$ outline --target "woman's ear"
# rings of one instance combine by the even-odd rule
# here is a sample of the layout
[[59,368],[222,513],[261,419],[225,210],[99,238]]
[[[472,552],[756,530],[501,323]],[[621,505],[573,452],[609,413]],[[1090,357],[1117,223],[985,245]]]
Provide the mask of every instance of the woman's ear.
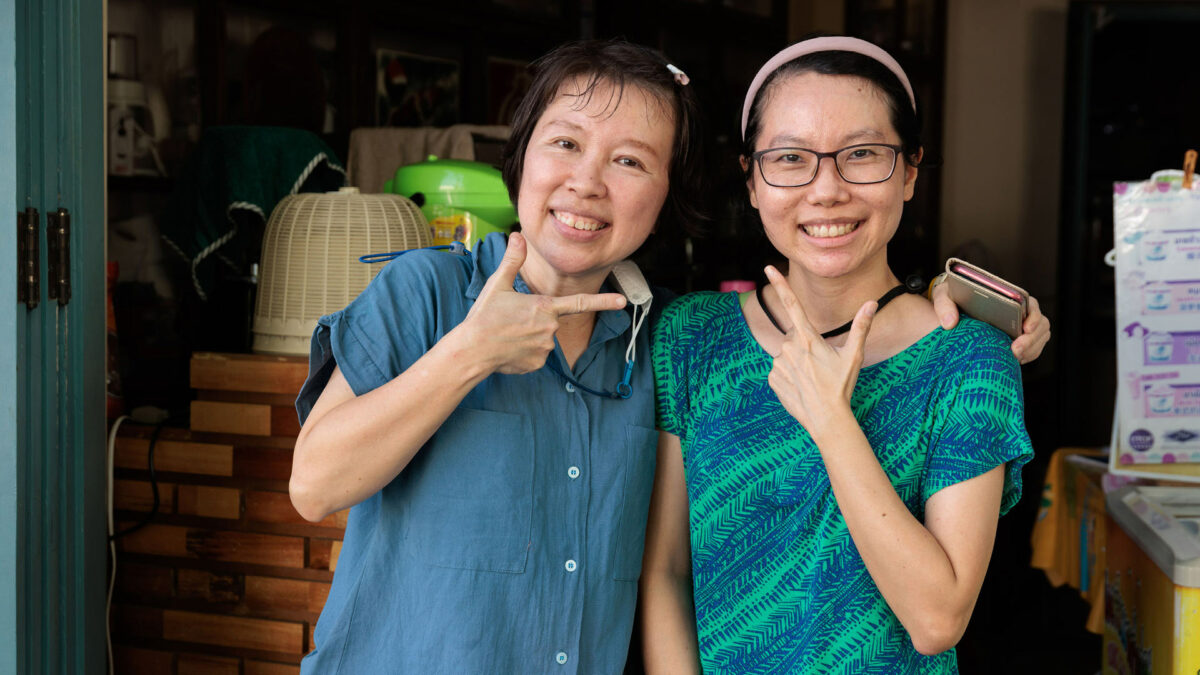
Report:
[[919,148],[911,160],[904,162],[904,201],[908,201],[912,199],[915,189],[915,183],[918,173],[918,167],[923,157],[923,148]]
[[753,173],[750,159],[744,156],[739,156],[739,160],[743,173],[746,177],[746,185],[750,202],[753,208],[758,209],[756,193],[754,187]]

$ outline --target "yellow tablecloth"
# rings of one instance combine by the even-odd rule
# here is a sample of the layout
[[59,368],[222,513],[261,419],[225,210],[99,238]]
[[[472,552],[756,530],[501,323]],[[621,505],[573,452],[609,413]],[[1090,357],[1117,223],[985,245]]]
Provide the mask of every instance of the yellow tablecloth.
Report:
[[1106,510],[1101,478],[1104,472],[1102,468],[1082,467],[1067,460],[1071,455],[1104,458],[1103,451],[1090,448],[1060,448],[1052,455],[1043,486],[1041,505],[1032,534],[1032,566],[1044,570],[1050,582],[1056,586],[1068,584],[1077,589],[1091,607],[1086,626],[1087,631],[1100,634],[1104,631],[1104,598],[1105,574]]

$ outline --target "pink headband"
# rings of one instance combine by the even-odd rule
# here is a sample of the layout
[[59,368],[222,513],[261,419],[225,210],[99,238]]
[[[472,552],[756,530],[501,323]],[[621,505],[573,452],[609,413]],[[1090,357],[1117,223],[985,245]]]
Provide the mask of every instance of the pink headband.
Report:
[[874,44],[857,38],[840,36],[812,38],[792,45],[782,50],[765,63],[756,75],[749,88],[744,102],[741,127],[744,141],[750,111],[758,91],[769,76],[775,71],[792,60],[812,53],[828,51],[840,51],[857,53],[876,60],[895,74],[908,94],[914,110],[916,110],[915,97],[910,83],[904,72],[896,60],[884,50]]

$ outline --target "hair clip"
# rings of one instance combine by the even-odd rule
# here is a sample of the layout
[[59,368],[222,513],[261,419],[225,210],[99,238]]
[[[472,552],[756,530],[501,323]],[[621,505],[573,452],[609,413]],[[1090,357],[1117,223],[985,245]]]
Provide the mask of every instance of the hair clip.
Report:
[[667,63],[666,67],[674,76],[675,83],[686,86],[690,83],[690,79],[686,73],[672,64]]

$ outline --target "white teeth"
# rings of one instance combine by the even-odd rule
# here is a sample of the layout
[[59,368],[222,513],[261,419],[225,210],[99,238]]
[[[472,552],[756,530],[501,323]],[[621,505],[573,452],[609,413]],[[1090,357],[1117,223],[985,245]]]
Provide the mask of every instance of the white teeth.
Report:
[[559,212],[555,211],[554,215],[559,221],[577,230],[593,231],[602,229],[608,225],[603,222],[568,212]]
[[853,231],[858,227],[859,223],[856,222],[847,224],[833,225],[804,226],[804,231],[810,236],[817,238],[824,238],[841,236]]

